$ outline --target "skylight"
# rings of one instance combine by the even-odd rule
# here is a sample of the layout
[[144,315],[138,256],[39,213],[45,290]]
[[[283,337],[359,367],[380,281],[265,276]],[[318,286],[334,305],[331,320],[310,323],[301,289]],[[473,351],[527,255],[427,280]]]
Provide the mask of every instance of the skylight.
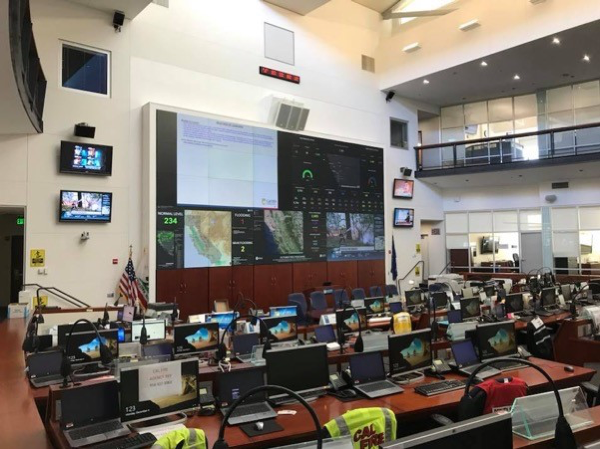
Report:
[[[426,11],[439,9],[450,4],[455,2],[457,0],[406,0],[400,3],[400,7],[393,11],[396,12]],[[415,19],[414,17],[408,17],[399,19],[401,24],[409,22]]]

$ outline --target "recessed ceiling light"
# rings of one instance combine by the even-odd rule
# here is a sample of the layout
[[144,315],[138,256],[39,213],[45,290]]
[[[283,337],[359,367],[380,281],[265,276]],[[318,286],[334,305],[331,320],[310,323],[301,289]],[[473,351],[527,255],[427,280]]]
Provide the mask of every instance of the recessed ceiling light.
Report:
[[485,61],[481,61],[480,65],[483,67],[487,67],[488,65],[489,64]]
[[416,51],[420,49],[421,48],[419,42],[415,42],[413,43],[408,45],[403,48],[402,50],[407,53]]
[[462,24],[459,26],[459,30],[464,31],[469,31],[480,26],[481,26],[477,18]]
[[588,54],[584,54],[583,59],[584,62],[590,62],[590,56]]
[[558,37],[554,37],[552,40],[552,44],[556,45],[560,45],[561,42],[559,38]]
[[430,83],[428,79],[424,79],[423,82],[423,84],[427,84],[426,85]]
[[514,80],[520,80],[521,78],[519,74],[515,74],[513,77]]

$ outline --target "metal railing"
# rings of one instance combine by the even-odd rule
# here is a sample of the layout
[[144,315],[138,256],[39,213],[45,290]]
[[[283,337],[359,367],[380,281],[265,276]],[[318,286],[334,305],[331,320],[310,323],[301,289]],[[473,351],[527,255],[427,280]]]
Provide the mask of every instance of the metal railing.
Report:
[[414,147],[416,153],[417,171],[424,171],[500,164],[538,160],[553,159],[562,157],[577,156],[594,153],[600,153],[600,121],[587,124],[499,136],[419,146]]
[[22,288],[29,287],[37,287],[36,293],[36,297],[40,298],[39,297],[41,291],[45,291],[53,295],[59,299],[79,308],[86,308],[90,307],[90,305],[79,299],[55,287],[45,287],[39,284],[35,283],[30,284],[24,284]]

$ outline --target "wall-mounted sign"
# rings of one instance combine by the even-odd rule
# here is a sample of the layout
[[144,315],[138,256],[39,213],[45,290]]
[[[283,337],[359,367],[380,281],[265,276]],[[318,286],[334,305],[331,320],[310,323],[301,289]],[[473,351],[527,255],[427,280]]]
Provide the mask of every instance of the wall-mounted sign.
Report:
[[17,225],[19,226],[23,226],[24,224],[24,217],[17,217],[16,222]]
[[44,267],[45,265],[45,250],[43,249],[33,249],[31,250],[30,251],[30,267]]
[[421,253],[421,246],[418,242],[416,245],[416,253],[419,254]]
[[431,235],[441,235],[441,231],[440,228],[432,228],[431,231]]
[[277,70],[261,66],[259,68],[259,74],[289,82],[296,84],[300,84],[300,76],[291,74]]

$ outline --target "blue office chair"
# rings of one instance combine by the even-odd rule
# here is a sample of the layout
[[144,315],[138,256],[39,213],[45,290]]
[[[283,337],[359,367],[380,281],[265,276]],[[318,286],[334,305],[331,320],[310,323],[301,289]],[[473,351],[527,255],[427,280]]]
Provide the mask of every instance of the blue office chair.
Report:
[[363,288],[356,288],[352,290],[352,298],[355,300],[363,300],[367,297]]
[[342,309],[345,305],[349,305],[350,304],[350,300],[348,296],[346,289],[336,289],[338,290],[334,290],[333,294],[334,300],[334,304],[336,309]]
[[304,293],[293,293],[288,296],[288,304],[297,306],[297,323],[300,325],[308,325],[310,321],[308,314],[308,307],[306,299]]
[[314,319],[318,321],[323,314],[330,313],[332,311],[328,306],[326,298],[322,291],[315,291],[310,294],[310,301],[311,309],[308,314]]
[[389,284],[385,286],[386,294],[388,297],[395,296],[399,294],[397,286],[393,284]]
[[382,290],[380,286],[371,286],[369,289],[369,293],[371,297],[379,297],[383,296]]

